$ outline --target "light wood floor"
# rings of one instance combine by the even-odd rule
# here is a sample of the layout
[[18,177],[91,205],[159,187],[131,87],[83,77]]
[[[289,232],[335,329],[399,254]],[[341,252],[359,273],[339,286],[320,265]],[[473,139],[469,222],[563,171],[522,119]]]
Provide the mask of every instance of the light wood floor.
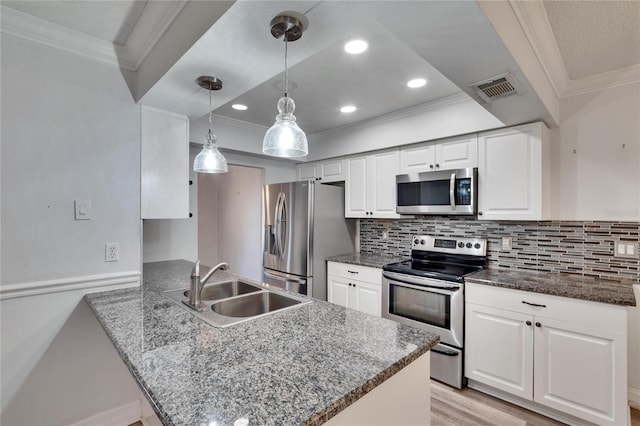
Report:
[[[555,426],[564,424],[484,394],[469,388],[458,390],[431,380],[431,426]],[[640,426],[640,411],[631,409],[631,426]],[[129,426],[143,426],[140,421]]]
[[[431,426],[438,426],[556,426],[565,424],[554,420],[469,388],[458,390],[431,380]],[[640,426],[640,411],[631,409],[631,426]]]

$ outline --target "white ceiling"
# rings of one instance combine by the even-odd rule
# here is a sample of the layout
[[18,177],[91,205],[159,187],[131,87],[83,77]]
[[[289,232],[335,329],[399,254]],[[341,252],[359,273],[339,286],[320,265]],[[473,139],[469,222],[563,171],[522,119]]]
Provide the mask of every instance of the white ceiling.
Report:
[[559,1],[544,1],[544,5],[569,78],[573,80],[623,68],[640,63],[640,1]]
[[[275,88],[283,79],[283,43],[269,35],[269,22],[278,12],[293,10],[306,15],[310,25],[301,39],[289,45],[290,78],[298,87],[289,92],[296,102],[298,122],[309,135],[340,127],[462,93],[474,97],[470,84],[510,71],[523,87],[525,94],[482,105],[506,124],[545,118],[546,109],[479,6],[475,1],[319,1],[237,0],[188,51],[137,100],[141,103],[199,118],[208,112],[208,92],[194,84],[199,75],[213,75],[223,80],[224,88],[213,95],[213,108],[216,114],[268,127],[274,122],[277,100],[283,93]],[[640,1],[556,1],[543,2],[569,78],[576,79],[640,63]],[[3,5],[120,46],[136,38],[141,27],[150,32],[163,14],[150,11],[158,5],[185,4],[181,1],[81,0],[20,1],[2,0]],[[368,39],[370,50],[359,56],[346,55],[341,49],[345,41],[356,36]],[[407,79],[422,76],[430,82],[423,88],[410,90],[405,86]],[[339,106],[349,103],[359,107],[352,115],[338,112]],[[229,107],[235,102],[245,104],[250,108],[242,113]],[[176,7],[174,16],[162,25],[168,25],[181,9]]]
[[3,0],[2,4],[25,13],[79,32],[89,35],[123,46],[143,12],[148,1],[142,0],[94,1],[81,0],[45,1]]

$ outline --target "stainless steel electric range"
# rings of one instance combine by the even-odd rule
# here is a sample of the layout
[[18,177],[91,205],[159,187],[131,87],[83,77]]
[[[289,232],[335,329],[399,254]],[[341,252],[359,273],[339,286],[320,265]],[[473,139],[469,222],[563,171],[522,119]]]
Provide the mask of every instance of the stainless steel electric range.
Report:
[[463,359],[464,353],[464,277],[485,267],[487,239],[451,237],[416,236],[412,240],[411,260],[385,265],[383,269],[382,310],[383,317],[440,334],[441,342],[431,350],[431,377],[437,380],[458,388],[464,385]]

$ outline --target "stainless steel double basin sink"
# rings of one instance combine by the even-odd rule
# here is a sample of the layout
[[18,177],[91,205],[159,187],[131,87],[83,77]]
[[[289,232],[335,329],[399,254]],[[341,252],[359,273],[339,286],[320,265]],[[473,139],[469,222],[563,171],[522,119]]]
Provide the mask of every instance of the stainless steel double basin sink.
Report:
[[188,311],[216,327],[226,327],[272,314],[311,303],[310,299],[270,289],[260,284],[239,278],[237,279],[211,283],[204,286],[201,295],[201,299],[205,309],[197,312],[181,302],[189,297],[189,289],[182,289],[166,291],[165,295]]

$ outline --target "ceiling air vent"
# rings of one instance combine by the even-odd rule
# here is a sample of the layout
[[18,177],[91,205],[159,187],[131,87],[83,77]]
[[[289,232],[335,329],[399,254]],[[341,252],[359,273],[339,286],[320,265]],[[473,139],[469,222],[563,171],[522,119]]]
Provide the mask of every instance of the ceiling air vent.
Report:
[[523,93],[520,86],[515,79],[510,73],[507,73],[470,85],[481,98],[486,102],[491,102],[495,100],[509,96]]

